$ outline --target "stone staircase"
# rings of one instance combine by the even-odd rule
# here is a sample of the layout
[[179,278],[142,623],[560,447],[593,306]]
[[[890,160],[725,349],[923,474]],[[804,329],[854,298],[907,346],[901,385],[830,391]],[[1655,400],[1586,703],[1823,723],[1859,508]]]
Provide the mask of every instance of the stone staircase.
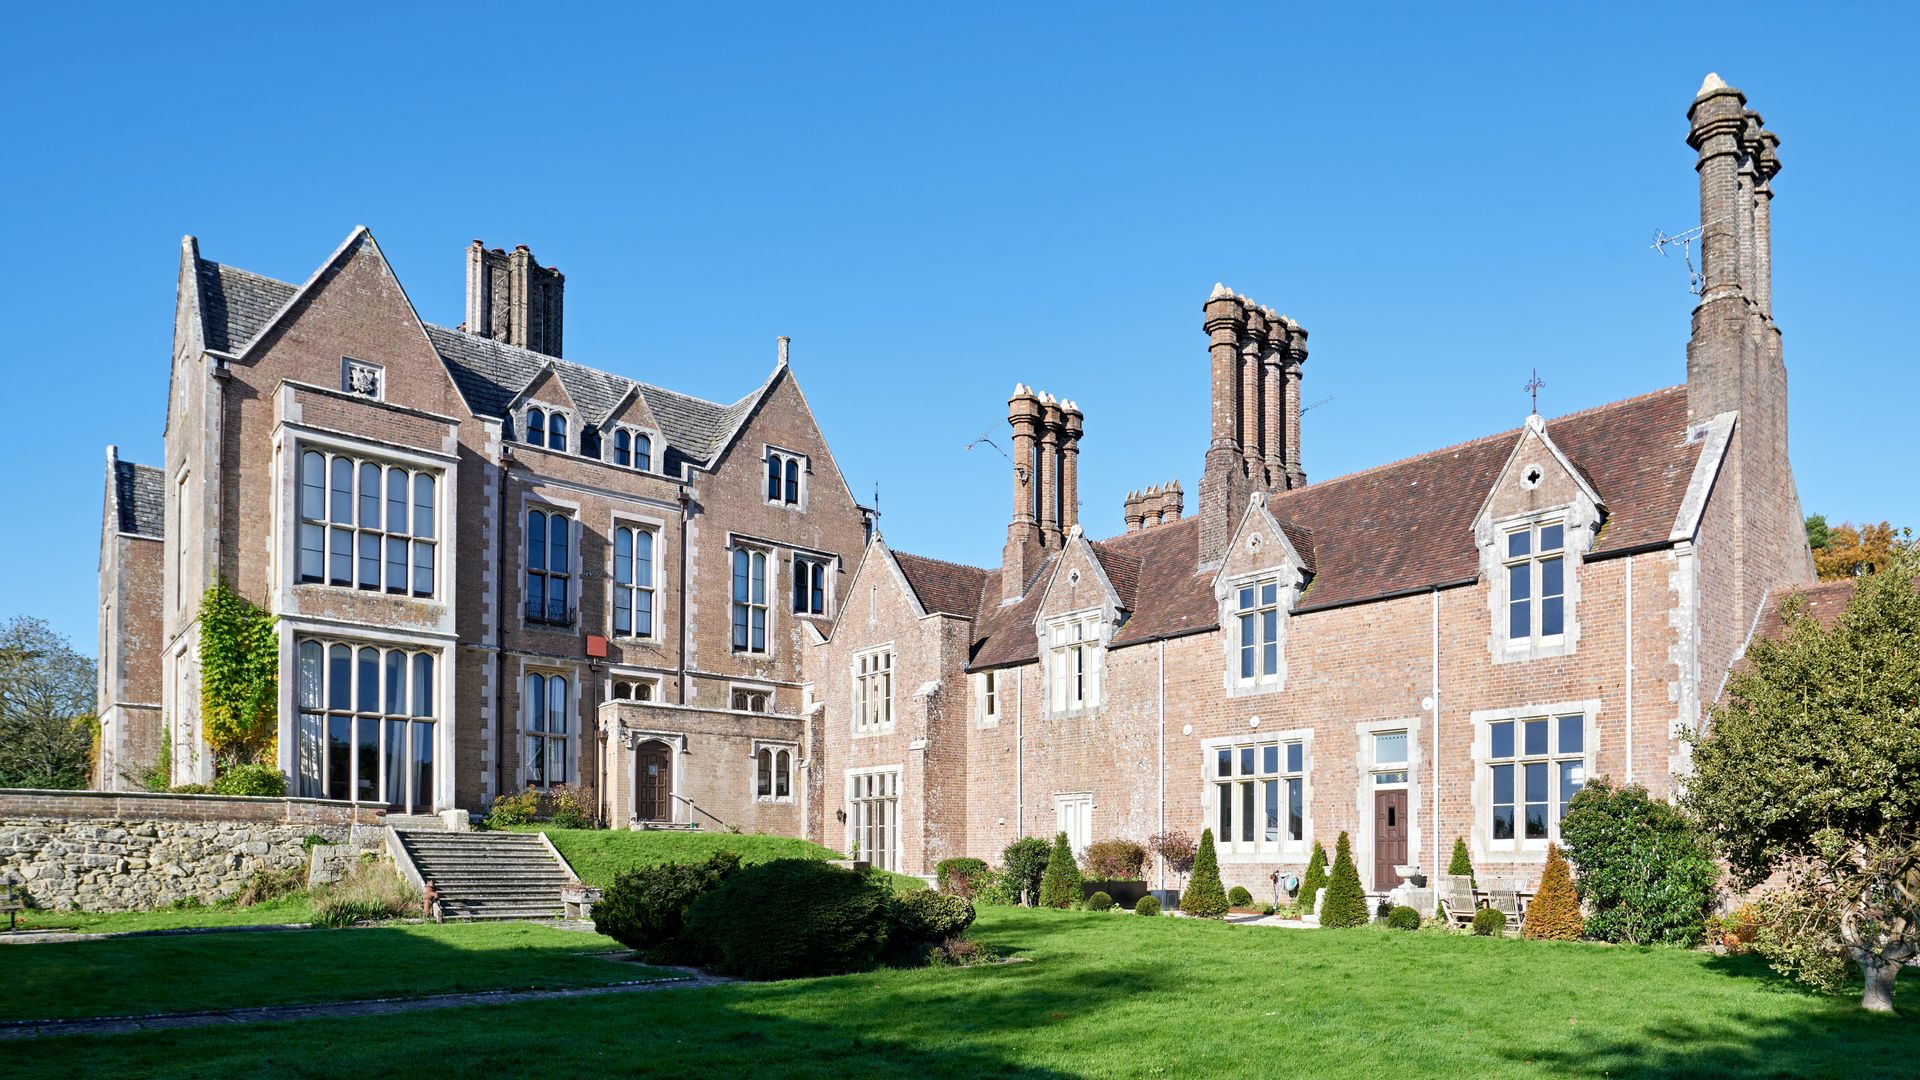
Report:
[[517,833],[434,832],[396,829],[394,834],[421,878],[436,889],[443,921],[561,918],[563,914],[562,888],[578,883],[572,871],[539,834]]

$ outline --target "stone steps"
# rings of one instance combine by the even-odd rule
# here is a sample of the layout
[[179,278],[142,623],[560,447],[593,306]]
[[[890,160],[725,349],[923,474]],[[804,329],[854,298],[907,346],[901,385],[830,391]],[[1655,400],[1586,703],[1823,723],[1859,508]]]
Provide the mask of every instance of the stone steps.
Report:
[[527,834],[422,832],[396,829],[396,835],[423,880],[434,886],[443,920],[553,919],[563,916],[562,889],[577,882],[562,862],[555,858],[541,836]]

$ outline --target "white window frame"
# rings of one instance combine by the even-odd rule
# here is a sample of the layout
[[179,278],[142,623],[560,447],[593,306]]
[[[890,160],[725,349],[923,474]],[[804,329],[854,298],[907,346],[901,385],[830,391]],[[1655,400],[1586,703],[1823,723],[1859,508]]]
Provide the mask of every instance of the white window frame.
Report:
[[[770,549],[757,545],[737,543],[732,546],[729,556],[729,650],[736,655],[770,656],[773,652],[774,630],[772,596],[779,593],[778,561]],[[748,560],[747,600],[740,600],[737,561],[743,554]],[[762,560],[762,593],[757,601],[753,599],[751,575],[754,558]],[[756,612],[760,615],[760,648],[753,648],[753,617]],[[743,626],[746,634],[744,647],[735,632]]]
[[[662,531],[656,524],[619,518],[613,521],[608,547],[610,593],[607,614],[610,637],[650,641],[661,639],[660,587]],[[619,547],[623,533],[629,533],[629,581],[621,582],[619,570]],[[639,540],[642,534],[650,538],[650,553],[647,559],[647,572],[643,580],[637,569]],[[630,626],[624,632],[619,629],[617,621],[623,598]],[[646,603],[648,628],[643,632],[638,627],[638,615],[642,599]]]
[[[811,459],[806,455],[767,444],[764,452],[761,482],[761,491],[766,504],[805,511]],[[768,482],[772,476],[772,465],[776,460],[780,463],[782,483],[778,496],[771,491]]]
[[1072,613],[1049,620],[1046,627],[1047,657],[1047,698],[1050,715],[1065,716],[1096,709],[1101,704],[1104,660],[1104,621],[1099,610]]
[[1004,681],[1001,677],[1004,669],[990,669],[975,674],[975,697],[977,704],[977,720],[981,728],[998,726],[1004,712]]
[[1052,800],[1055,824],[1055,834],[1063,832],[1067,834],[1070,846],[1076,857],[1082,856],[1092,841],[1093,832],[1092,817],[1095,806],[1091,790],[1055,794]]
[[[581,736],[579,711],[580,674],[572,669],[529,666],[522,669],[520,684],[520,711],[523,754],[521,762],[523,786],[545,790],[578,783],[577,758]],[[553,744],[558,744],[561,775],[557,780],[551,772]],[[534,678],[541,679],[542,700],[536,705],[533,696]],[[555,731],[554,724],[556,698],[564,730]],[[537,757],[542,766],[537,776],[532,766]],[[533,725],[538,716],[543,726],[537,732]],[[553,688],[557,679],[562,688],[556,696]]]
[[[442,568],[442,520],[448,494],[444,471],[300,440],[295,442],[293,479],[295,527],[293,580],[300,586],[338,589],[425,600],[437,599]],[[392,488],[396,472],[406,478],[407,498],[400,506],[406,518],[403,530],[392,530]],[[373,499],[375,525],[367,525],[367,497],[363,489],[366,469],[376,469],[379,491]],[[320,459],[319,509],[316,517],[307,470],[310,458]],[[348,470],[344,512],[335,485],[336,464],[345,462]],[[400,547],[403,586],[396,590],[389,585],[396,542]],[[423,519],[418,497],[423,480],[432,483],[431,502]],[[310,540],[318,536],[319,575],[309,575]],[[422,550],[426,555],[427,591],[419,590]],[[346,580],[336,578],[336,558],[346,558]],[[372,575],[368,581],[368,541],[372,541]]]
[[900,867],[901,809],[901,768],[896,765],[847,770],[846,776],[846,812],[845,849],[852,856],[856,837],[860,840],[859,856],[881,870],[898,871]]
[[[1292,586],[1284,573],[1268,572],[1238,579],[1228,584],[1228,614],[1231,619],[1229,677],[1233,686],[1241,690],[1280,688],[1285,676],[1284,620],[1291,605],[1289,591]],[[1246,594],[1251,596],[1251,606],[1241,606]],[[1252,673],[1247,674],[1247,662],[1251,649]],[[1249,629],[1256,636],[1252,642],[1246,640]],[[1271,670],[1266,669],[1271,658]]]
[[[1571,531],[1566,514],[1558,511],[1501,523],[1495,530],[1496,559],[1500,567],[1501,617],[1500,631],[1509,651],[1536,652],[1565,645],[1573,617],[1571,580],[1576,558],[1571,546]],[[1550,634],[1542,631],[1548,600],[1559,600],[1560,631]],[[1514,604],[1526,604],[1528,632],[1520,637],[1513,633],[1512,616]],[[1559,592],[1550,596],[1545,592],[1548,563],[1558,563],[1560,575]],[[1529,595],[1518,600],[1513,595],[1513,570],[1524,569]],[[1559,529],[1558,547],[1542,548],[1544,530]],[[1526,553],[1514,555],[1512,545],[1516,538],[1526,536]]]
[[852,729],[854,736],[885,734],[894,730],[893,691],[894,648],[890,643],[858,652],[850,664]]
[[[348,801],[401,807],[404,812],[433,812],[444,769],[453,767],[441,750],[443,652],[415,645],[294,632],[290,668],[294,678],[291,765],[294,795],[329,799],[333,776],[328,734],[336,719],[347,723],[347,776],[344,784]],[[392,778],[383,775],[374,777],[375,798],[360,799],[360,743],[358,734],[364,724],[376,729],[375,750],[378,771],[384,774],[390,761],[389,742],[394,724],[403,724],[407,742],[402,749],[403,793],[398,803],[387,800]],[[332,662],[335,648],[345,649],[348,685],[342,701],[334,697]],[[425,792],[421,791],[416,759],[420,726],[424,724],[430,771]],[[362,650],[373,651],[375,686],[369,703],[360,686]],[[305,668],[307,644],[318,646],[318,666],[311,674]],[[392,657],[399,657],[400,688],[394,689]],[[423,673],[419,659],[427,660]]]
[[[1313,840],[1312,811],[1313,732],[1309,728],[1202,740],[1203,809],[1205,825],[1214,829],[1216,848],[1222,858],[1244,861],[1305,856]],[[1264,809],[1270,784],[1274,794],[1276,813],[1275,835],[1269,839],[1264,825],[1256,826],[1253,840],[1244,840],[1247,796],[1252,795],[1256,823]],[[1292,837],[1291,798],[1297,787],[1300,801],[1300,834]],[[1220,771],[1223,753],[1229,770],[1224,776]],[[1227,799],[1225,818],[1222,814],[1222,799]]]
[[798,755],[798,743],[784,741],[754,740],[752,744],[753,754],[753,789],[755,801],[761,803],[791,803],[795,801],[794,771]]
[[[1542,704],[1501,710],[1476,711],[1470,716],[1473,727],[1473,832],[1475,857],[1541,860],[1549,844],[1560,842],[1562,764],[1576,767],[1571,781],[1581,787],[1595,774],[1599,736],[1598,726],[1599,700],[1585,700]],[[1547,827],[1545,837],[1527,838],[1525,824],[1527,801],[1525,765],[1544,764],[1548,788],[1546,801]],[[1525,740],[1525,722],[1546,720],[1547,752],[1529,752]],[[1512,805],[1512,837],[1495,839],[1493,823],[1496,805]],[[1512,723],[1513,754],[1495,757],[1493,743],[1495,726]],[[1512,802],[1495,804],[1497,768],[1512,767]],[[1576,751],[1563,750],[1561,720],[1576,720],[1582,746]]]

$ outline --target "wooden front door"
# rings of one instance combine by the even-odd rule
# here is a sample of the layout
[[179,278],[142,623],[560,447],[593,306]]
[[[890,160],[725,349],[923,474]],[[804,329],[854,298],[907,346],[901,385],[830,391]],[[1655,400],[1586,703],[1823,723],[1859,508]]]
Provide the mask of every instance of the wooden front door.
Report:
[[635,814],[641,821],[668,821],[672,820],[671,793],[671,751],[662,744],[655,742],[641,745],[636,752],[636,797]]
[[1374,888],[1377,892],[1388,890],[1400,884],[1403,880],[1394,868],[1408,863],[1407,791],[1401,790],[1377,791],[1375,803],[1374,844],[1375,859]]

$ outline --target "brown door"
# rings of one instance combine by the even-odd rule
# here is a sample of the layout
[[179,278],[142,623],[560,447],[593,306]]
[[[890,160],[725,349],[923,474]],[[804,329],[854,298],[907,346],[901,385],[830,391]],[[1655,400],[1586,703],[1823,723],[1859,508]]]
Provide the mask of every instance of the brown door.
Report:
[[670,752],[663,744],[647,742],[637,749],[636,817],[648,821],[667,821],[672,819],[671,795]]
[[1376,792],[1376,817],[1374,833],[1375,868],[1374,875],[1375,891],[1385,891],[1400,884],[1403,878],[1393,869],[1408,862],[1407,792],[1402,789]]

